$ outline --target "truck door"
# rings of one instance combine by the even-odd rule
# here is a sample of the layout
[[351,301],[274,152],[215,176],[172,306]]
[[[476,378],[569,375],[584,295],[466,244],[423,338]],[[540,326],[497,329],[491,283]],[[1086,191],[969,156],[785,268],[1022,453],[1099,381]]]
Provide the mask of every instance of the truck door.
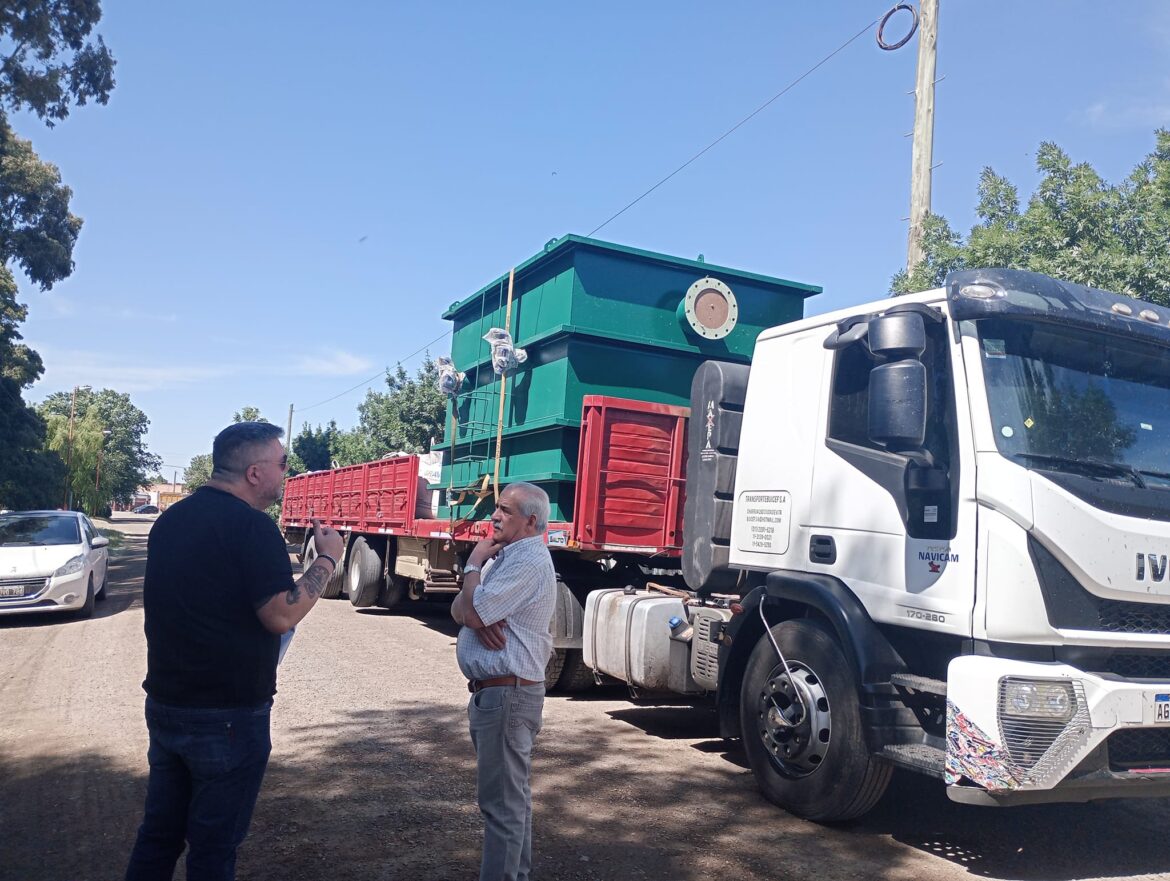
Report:
[[[809,526],[808,569],[837,577],[853,592],[875,621],[962,636],[970,636],[975,581],[973,463],[966,397],[962,382],[962,361],[948,331],[950,324],[939,310],[913,302],[841,323],[825,344],[832,350],[832,365],[822,383],[822,438],[815,457]],[[912,410],[924,404],[914,438],[888,426],[914,422]],[[903,326],[915,327],[909,342],[902,333]],[[901,397],[910,386],[916,389],[909,399]]]

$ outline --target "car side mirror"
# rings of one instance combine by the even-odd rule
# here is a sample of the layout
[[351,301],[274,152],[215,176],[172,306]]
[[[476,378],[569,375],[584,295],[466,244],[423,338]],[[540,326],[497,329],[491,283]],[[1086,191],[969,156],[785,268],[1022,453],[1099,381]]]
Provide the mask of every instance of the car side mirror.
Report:
[[91,548],[96,549],[106,547],[111,543],[107,537],[98,535],[90,543]]

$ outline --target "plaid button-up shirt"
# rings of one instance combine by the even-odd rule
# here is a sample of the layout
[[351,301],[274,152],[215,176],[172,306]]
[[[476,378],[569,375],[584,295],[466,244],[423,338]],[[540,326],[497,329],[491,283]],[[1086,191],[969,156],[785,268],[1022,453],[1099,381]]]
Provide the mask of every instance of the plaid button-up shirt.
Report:
[[556,602],[556,577],[550,554],[540,535],[519,540],[502,548],[491,565],[483,574],[481,583],[475,590],[473,600],[474,609],[486,625],[505,620],[505,646],[501,651],[484,647],[472,627],[462,626],[457,641],[457,659],[462,672],[470,681],[512,675],[525,679],[543,681],[545,669],[552,650],[550,625]]

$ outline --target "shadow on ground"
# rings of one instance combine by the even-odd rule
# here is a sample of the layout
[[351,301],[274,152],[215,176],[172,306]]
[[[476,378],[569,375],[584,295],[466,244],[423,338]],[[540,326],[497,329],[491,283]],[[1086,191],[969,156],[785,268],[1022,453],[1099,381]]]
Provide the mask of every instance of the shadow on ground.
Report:
[[[1070,879],[1156,874],[1170,870],[1170,856],[1161,842],[1170,811],[1165,801],[997,810],[951,805],[938,785],[924,779],[900,778],[869,818],[841,827],[819,826],[791,818],[752,795],[749,774],[683,766],[665,776],[625,742],[605,719],[572,729],[545,730],[536,762],[536,878],[593,879],[806,878],[909,877],[911,857],[933,854],[983,878]],[[476,875],[481,826],[474,804],[474,775],[462,708],[406,706],[390,711],[353,711],[332,725],[299,727],[282,733],[240,863],[239,878],[289,881],[471,878]],[[18,766],[0,755],[0,876],[17,879],[98,879],[118,877],[140,815],[145,776],[117,768],[95,753],[67,761]]]

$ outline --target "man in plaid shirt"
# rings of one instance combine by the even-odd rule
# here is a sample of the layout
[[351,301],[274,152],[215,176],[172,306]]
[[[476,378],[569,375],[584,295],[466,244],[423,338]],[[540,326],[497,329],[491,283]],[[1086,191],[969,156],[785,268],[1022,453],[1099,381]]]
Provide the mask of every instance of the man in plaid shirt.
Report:
[[544,539],[549,513],[547,493],[530,483],[509,484],[500,495],[492,520],[492,535],[478,542],[464,566],[463,588],[452,605],[452,617],[462,625],[457,644],[457,659],[472,692],[468,710],[470,731],[477,757],[477,789],[479,805],[486,824],[480,881],[528,881],[531,867],[531,796],[529,776],[532,747],[542,725],[545,668],[553,647],[549,627],[556,603],[556,575]]

